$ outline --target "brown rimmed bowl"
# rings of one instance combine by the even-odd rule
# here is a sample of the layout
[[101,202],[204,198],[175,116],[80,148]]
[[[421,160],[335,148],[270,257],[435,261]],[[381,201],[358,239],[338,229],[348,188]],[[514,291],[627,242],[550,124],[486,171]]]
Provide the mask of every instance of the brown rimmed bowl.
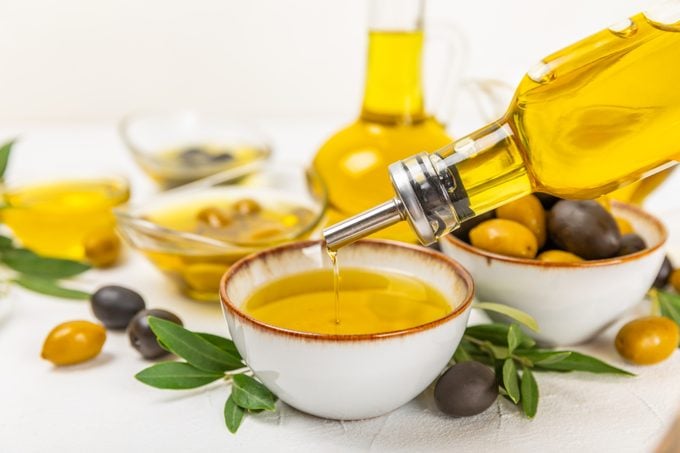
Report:
[[667,232],[661,221],[639,208],[619,202],[612,202],[613,214],[629,221],[635,232],[643,238],[648,247],[637,253],[608,259],[569,263],[557,263],[504,256],[479,249],[451,235],[441,239],[440,244],[443,252],[463,264],[470,272],[475,280],[478,300],[502,303],[529,313],[537,320],[541,332],[531,334],[538,340],[549,345],[570,345],[582,343],[594,337],[629,309],[642,301],[653,282],[660,268],[664,257]]
[[452,308],[445,316],[429,323],[398,331],[356,335],[333,335],[296,331],[264,323],[245,314],[241,307],[251,293],[263,284],[294,274],[332,267],[321,241],[298,242],[263,251],[240,260],[223,277],[220,290],[223,311],[232,337],[239,351],[258,378],[283,401],[300,410],[320,417],[343,420],[360,419],[378,416],[396,409],[422,392],[439,374],[451,358],[464,332],[469,316],[474,289],[471,277],[461,265],[449,258],[425,248],[388,241],[366,240],[342,249],[339,254],[341,268],[359,268],[402,273],[414,276],[440,291]]

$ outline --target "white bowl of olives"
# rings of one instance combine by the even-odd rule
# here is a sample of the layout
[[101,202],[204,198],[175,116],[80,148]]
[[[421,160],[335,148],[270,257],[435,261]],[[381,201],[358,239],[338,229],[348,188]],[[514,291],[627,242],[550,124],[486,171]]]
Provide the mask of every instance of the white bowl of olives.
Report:
[[465,266],[474,277],[478,300],[503,303],[529,313],[537,320],[541,331],[533,334],[537,340],[548,345],[571,345],[585,342],[597,335],[626,311],[642,301],[665,263],[666,229],[658,219],[634,206],[616,202],[604,206],[596,201],[540,200],[533,195],[476,222],[466,225],[455,235],[449,235],[440,241],[442,251]]

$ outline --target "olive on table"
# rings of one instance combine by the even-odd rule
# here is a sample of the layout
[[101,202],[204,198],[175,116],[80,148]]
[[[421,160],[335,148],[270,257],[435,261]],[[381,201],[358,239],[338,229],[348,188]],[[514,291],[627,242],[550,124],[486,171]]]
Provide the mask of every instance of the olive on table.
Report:
[[577,201],[567,200],[561,200],[553,207],[548,216],[548,229],[551,240],[560,248],[588,260],[593,259],[603,259],[615,256],[620,248],[621,236],[617,225],[612,215],[596,201],[588,200]]
[[471,361],[454,364],[437,380],[434,391],[435,402],[440,410],[446,414],[459,417],[472,416],[483,412],[491,406],[498,396],[498,385],[495,374],[490,368],[478,362]]
[[680,339],[680,332],[677,324],[669,318],[658,316],[650,316],[634,320],[624,325],[619,331],[615,339],[615,346],[620,355],[627,360],[635,364],[644,365],[658,363],[669,357],[678,346]]
[[558,250],[546,250],[538,255],[536,258],[541,261],[548,262],[559,262],[563,263],[568,262],[580,262],[585,261],[578,256],[566,251]]
[[90,300],[92,310],[95,316],[100,321],[109,329],[125,329],[136,314],[145,308],[145,302],[142,296],[133,290],[120,286],[112,285],[99,288],[91,297]]
[[88,234],[83,240],[84,254],[89,263],[96,267],[102,268],[114,265],[119,259],[121,251],[121,241],[114,229],[101,229]]
[[667,256],[666,256],[659,271],[655,280],[652,286],[659,289],[665,288],[669,281],[670,276],[673,269],[672,264]]
[[618,256],[622,256],[627,255],[638,252],[645,249],[647,246],[643,239],[638,235],[634,233],[629,233],[621,236],[621,243],[619,251],[617,253]]
[[161,347],[149,325],[148,320],[149,316],[152,316],[173,322],[179,325],[184,325],[179,317],[168,311],[160,309],[148,309],[138,312],[130,323],[127,331],[131,345],[146,359],[152,359],[161,357],[169,353],[162,347]]
[[478,225],[488,220],[493,219],[496,217],[495,211],[493,210],[471,218],[462,222],[458,228],[454,230],[451,234],[457,238],[466,242],[470,242],[469,234],[472,229]]
[[534,234],[525,226],[517,222],[505,219],[493,219],[482,223],[477,226],[470,231],[470,240],[472,245],[478,248],[491,252],[509,256],[525,258],[533,258],[536,254],[538,247],[537,240]]
[[106,330],[102,325],[82,320],[63,322],[51,330],[45,340],[42,348],[41,357],[51,362],[56,365],[70,365],[80,363],[91,359],[97,356],[100,352],[106,340]]
[[546,215],[542,205],[538,198],[533,195],[528,195],[496,209],[496,214],[498,218],[506,219],[515,221],[525,226],[536,236],[539,248],[543,247],[546,241]]

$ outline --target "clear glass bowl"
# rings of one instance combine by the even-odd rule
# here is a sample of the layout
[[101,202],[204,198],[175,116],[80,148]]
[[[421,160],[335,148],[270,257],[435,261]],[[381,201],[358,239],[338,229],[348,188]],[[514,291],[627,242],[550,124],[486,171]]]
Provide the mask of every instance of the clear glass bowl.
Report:
[[[183,293],[196,300],[217,301],[219,282],[222,275],[234,262],[251,253],[276,245],[310,237],[320,228],[326,210],[327,196],[325,187],[318,175],[297,164],[257,162],[237,169],[226,171],[181,187],[164,192],[147,202],[115,210],[120,232],[131,245],[145,255],[155,266],[176,283]],[[175,224],[195,225],[197,214],[200,210],[223,203],[227,204],[242,199],[252,199],[264,206],[293,206],[302,208],[307,215],[297,223],[289,225],[273,238],[266,238],[245,240],[237,235],[216,237],[198,233],[190,227],[186,229],[167,227],[167,222],[159,221],[167,212],[181,212],[180,217],[174,214]]]
[[226,118],[189,111],[176,111],[174,112],[139,112],[128,115],[121,120],[119,127],[120,136],[142,169],[163,187],[173,187],[200,179],[219,172],[269,158],[271,154],[271,146],[261,132],[251,126],[240,124]]

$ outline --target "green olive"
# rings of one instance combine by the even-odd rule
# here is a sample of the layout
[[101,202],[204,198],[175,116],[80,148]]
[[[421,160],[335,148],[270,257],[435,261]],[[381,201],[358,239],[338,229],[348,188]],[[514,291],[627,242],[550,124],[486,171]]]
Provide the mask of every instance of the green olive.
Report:
[[89,234],[84,238],[83,243],[84,252],[87,259],[93,266],[101,268],[112,266],[117,262],[121,252],[121,242],[116,232],[112,229],[100,229]]
[[505,219],[493,219],[482,223],[474,228],[470,232],[470,240],[472,245],[479,248],[487,251],[504,255],[525,258],[533,258],[536,254],[538,247],[537,241],[535,235],[525,226],[517,222]]
[[621,236],[617,225],[612,215],[596,201],[588,200],[581,201],[561,200],[553,207],[548,216],[548,229],[551,241],[560,248],[588,260],[609,258],[616,255],[620,247]]
[[71,321],[60,324],[51,330],[44,342],[41,355],[42,358],[48,360],[56,365],[68,365],[75,364],[89,360],[97,356],[100,352],[106,339],[106,331],[104,326],[87,321]]
[[483,214],[470,218],[462,222],[458,228],[451,233],[456,237],[466,242],[470,242],[469,234],[472,229],[478,225],[488,220],[492,219],[496,217],[495,211],[493,210]]
[[615,346],[620,355],[627,360],[635,364],[644,365],[658,363],[669,357],[676,349],[680,340],[680,332],[676,323],[668,318],[659,316],[650,316],[634,320],[624,325],[619,331],[615,340]]
[[245,198],[237,201],[233,206],[234,211],[240,215],[250,215],[255,214],[260,212],[262,208],[258,202],[252,199]]
[[546,262],[580,262],[585,261],[578,256],[566,251],[558,250],[546,250],[538,255],[537,258],[538,260]]
[[546,215],[542,205],[538,198],[533,195],[528,195],[498,208],[496,212],[498,218],[506,219],[515,221],[525,226],[536,236],[539,249],[545,244],[547,235],[546,230]]

